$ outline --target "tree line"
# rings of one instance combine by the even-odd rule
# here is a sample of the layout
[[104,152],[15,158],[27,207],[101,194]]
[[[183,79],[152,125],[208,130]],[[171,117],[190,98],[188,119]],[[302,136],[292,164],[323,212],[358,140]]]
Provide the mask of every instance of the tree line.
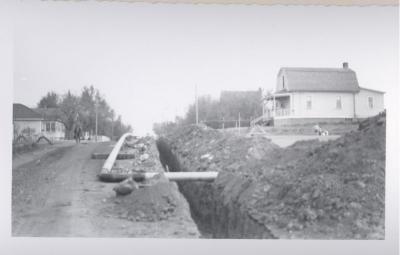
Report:
[[[249,126],[251,120],[262,115],[262,100],[263,98],[261,89],[253,91],[222,91],[219,99],[214,99],[209,95],[205,95],[199,96],[197,100],[198,108],[198,118],[200,123],[203,123],[213,128],[222,128],[235,127],[239,122],[239,115],[240,117],[240,126]],[[153,131],[159,135],[165,132],[165,131],[178,125],[188,125],[196,123],[196,104],[194,101],[189,107],[184,117],[176,117],[175,121],[159,123],[155,123],[153,126]]]
[[67,139],[72,139],[75,126],[79,124],[84,132],[89,132],[90,135],[94,135],[96,127],[96,111],[98,123],[97,125],[98,135],[102,135],[110,137],[118,138],[124,133],[132,131],[132,127],[123,123],[120,115],[117,116],[114,110],[109,105],[98,89],[96,89],[92,86],[89,87],[85,86],[79,95],[75,95],[68,90],[66,93],[61,95],[51,91],[41,98],[37,105],[38,108],[59,108],[62,114],[59,117],[65,126]]

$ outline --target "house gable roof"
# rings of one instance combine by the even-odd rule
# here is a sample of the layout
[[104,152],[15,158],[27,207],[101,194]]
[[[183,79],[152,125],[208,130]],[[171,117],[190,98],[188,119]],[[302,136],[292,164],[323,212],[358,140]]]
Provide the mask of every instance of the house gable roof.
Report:
[[22,104],[16,103],[14,103],[13,106],[13,119],[16,120],[42,120],[42,116],[38,113],[30,108]]
[[286,91],[304,91],[327,92],[358,92],[360,89],[355,72],[349,68],[304,68],[282,67],[278,74],[279,78],[282,74],[285,78]]

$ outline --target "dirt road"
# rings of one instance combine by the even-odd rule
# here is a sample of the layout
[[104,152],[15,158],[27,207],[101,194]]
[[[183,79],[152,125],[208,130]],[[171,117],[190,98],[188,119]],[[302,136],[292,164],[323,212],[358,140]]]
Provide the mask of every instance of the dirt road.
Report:
[[97,237],[196,237],[198,228],[192,223],[187,207],[183,206],[177,217],[165,221],[151,222],[134,222],[116,217],[113,213],[103,213],[116,206],[115,194],[112,190],[115,184],[98,182],[96,175],[100,170],[104,160],[91,160],[91,154],[101,146],[110,147],[109,143],[91,143],[60,147],[30,162],[16,166],[13,170],[12,209],[12,236],[39,236],[52,237],[56,236]]

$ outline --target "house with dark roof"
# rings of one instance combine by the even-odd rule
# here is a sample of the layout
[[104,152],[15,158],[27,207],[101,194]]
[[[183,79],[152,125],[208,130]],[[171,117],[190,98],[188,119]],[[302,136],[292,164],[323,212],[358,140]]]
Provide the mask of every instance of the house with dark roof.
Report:
[[13,106],[13,121],[14,137],[21,135],[35,139],[41,136],[44,136],[51,140],[59,140],[64,139],[65,135],[65,127],[62,121],[62,112],[58,108],[36,109],[32,109],[22,104],[14,103]]
[[266,97],[265,102],[265,114],[264,118],[273,119],[274,126],[325,122],[338,122],[366,118],[375,115],[384,110],[384,103],[383,98],[384,92],[360,87],[356,75],[355,71],[349,68],[348,63],[343,63],[342,68],[301,68],[285,67],[281,68],[278,74],[276,88],[274,93]]
[[14,103],[13,106],[13,122],[14,138],[22,134],[22,135],[31,137],[36,135],[40,133],[42,128],[42,116],[38,113],[30,108],[22,104]]
[[63,119],[65,119],[64,113],[58,108],[36,108],[35,111],[39,113],[42,117],[42,131],[41,129],[42,135],[43,135],[52,140],[61,140],[65,138],[65,126],[63,122]]

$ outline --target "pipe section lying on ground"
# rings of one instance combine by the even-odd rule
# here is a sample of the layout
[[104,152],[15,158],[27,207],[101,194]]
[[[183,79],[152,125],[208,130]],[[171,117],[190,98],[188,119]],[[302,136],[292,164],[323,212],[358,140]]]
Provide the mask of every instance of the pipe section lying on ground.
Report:
[[[98,177],[103,181],[114,182],[119,182],[131,176],[134,180],[139,181],[150,179],[161,173],[159,172],[153,172],[137,173],[132,175],[122,174],[113,174],[112,169],[121,149],[127,137],[134,136],[132,133],[126,133],[120,138],[109,155],[104,164]],[[171,181],[213,181],[218,177],[218,172],[163,172],[164,176]]]
[[[214,172],[209,171],[211,172],[166,172],[162,173],[168,180],[173,181],[213,181],[217,178],[218,174],[218,172],[212,171]],[[146,180],[146,179],[150,179],[161,173],[155,172],[144,172],[146,173],[133,174],[132,178],[137,181]]]
[[134,136],[134,134],[132,133],[125,133],[125,134],[121,136],[121,137],[118,141],[109,155],[102,168],[100,175],[106,174],[110,174],[113,166],[121,148],[124,143],[126,138],[130,136]]

